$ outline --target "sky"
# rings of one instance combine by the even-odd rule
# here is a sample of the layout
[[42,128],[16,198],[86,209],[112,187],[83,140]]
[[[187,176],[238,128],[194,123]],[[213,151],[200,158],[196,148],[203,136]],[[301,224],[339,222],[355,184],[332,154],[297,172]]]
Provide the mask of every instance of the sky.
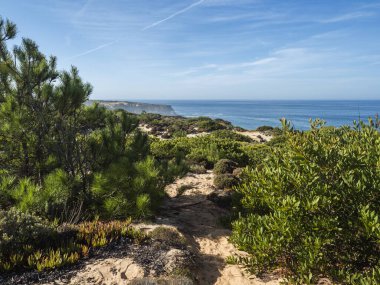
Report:
[[20,43],[21,36],[33,39],[45,54],[57,56],[59,70],[69,69],[71,65],[78,67],[81,77],[94,86],[92,99],[135,100],[206,99],[210,100],[333,99],[380,99],[380,0],[165,0],[0,0],[0,15],[17,23],[19,36],[11,45]]

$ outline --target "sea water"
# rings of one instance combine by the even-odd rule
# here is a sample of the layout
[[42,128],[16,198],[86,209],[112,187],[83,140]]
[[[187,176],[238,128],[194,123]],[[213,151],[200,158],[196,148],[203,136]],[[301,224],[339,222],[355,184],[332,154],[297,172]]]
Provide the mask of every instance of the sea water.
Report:
[[248,129],[255,129],[260,126],[267,125],[275,127],[281,125],[280,119],[285,118],[291,121],[296,129],[304,130],[309,128],[309,119],[314,119],[319,118],[325,120],[327,124],[333,126],[352,125],[354,120],[358,121],[359,119],[367,121],[368,117],[373,117],[380,112],[380,100],[354,101],[286,101],[282,100],[274,101],[216,101],[194,100],[153,100],[145,102],[161,104],[168,104],[172,106],[177,114],[188,117],[206,116],[213,118],[220,118],[231,122],[235,125]]

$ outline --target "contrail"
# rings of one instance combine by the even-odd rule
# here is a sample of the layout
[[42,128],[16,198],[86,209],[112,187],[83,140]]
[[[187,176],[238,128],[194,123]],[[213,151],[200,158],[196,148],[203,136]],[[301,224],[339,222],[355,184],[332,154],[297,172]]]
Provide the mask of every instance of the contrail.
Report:
[[143,28],[142,31],[144,31],[150,29],[159,25],[179,15],[184,13],[193,8],[200,5],[201,4],[207,0],[201,0],[199,1],[194,3],[190,5],[185,8],[174,13],[166,18],[149,25]]
[[116,43],[117,41],[118,40],[114,41],[104,44],[101,45],[92,49],[88,50],[84,52],[73,56],[68,59],[72,59],[77,58],[82,56],[87,55],[96,51],[112,45]]

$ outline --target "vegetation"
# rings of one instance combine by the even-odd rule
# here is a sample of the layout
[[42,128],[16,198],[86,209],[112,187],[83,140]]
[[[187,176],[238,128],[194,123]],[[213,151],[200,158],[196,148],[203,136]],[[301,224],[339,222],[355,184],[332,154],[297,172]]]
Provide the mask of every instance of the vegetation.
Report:
[[223,174],[232,174],[237,164],[233,161],[226,159],[221,159],[215,164],[214,169],[214,174],[218,175]]
[[57,72],[55,56],[48,58],[39,51],[35,42],[24,38],[21,45],[16,47],[12,51],[7,48],[7,42],[16,36],[16,26],[9,21],[0,20],[0,72],[1,77],[0,102],[0,207],[5,210],[14,207],[24,212],[29,212],[51,220],[57,219],[61,222],[75,222],[98,215],[102,218],[125,218],[129,216],[144,217],[151,215],[163,195],[164,184],[186,170],[181,163],[180,158],[167,162],[158,160],[150,154],[150,143],[147,136],[137,129],[138,121],[136,117],[121,110],[110,111],[96,104],[86,108],[83,103],[88,99],[93,87],[81,80],[77,69],[73,67],[70,72]]
[[231,189],[232,187],[237,185],[239,181],[234,175],[230,174],[218,174],[220,175],[216,175],[213,182],[214,182],[214,186],[219,189]]
[[[185,174],[188,168],[179,156],[170,160],[161,159],[152,155],[149,138],[137,128],[139,122],[135,115],[129,114],[121,110],[111,111],[97,105],[86,107],[83,103],[88,100],[93,88],[80,78],[78,70],[73,66],[70,71],[58,71],[56,67],[57,60],[54,56],[47,57],[39,51],[37,44],[29,39],[22,39],[21,44],[10,50],[8,46],[9,41],[15,38],[17,30],[14,23],[0,18],[0,271],[28,269],[40,270],[58,267],[73,263],[94,247],[102,246],[124,237],[135,238],[139,235],[129,227],[130,221],[124,222],[128,217],[139,218],[151,217],[164,194],[164,186],[176,176]],[[63,231],[62,225],[67,225]]]
[[[29,39],[23,39],[20,45],[11,50],[7,45],[16,35],[16,27],[12,22],[0,19],[0,272],[30,269],[43,270],[65,266],[89,255],[93,249],[127,238],[139,242],[146,238],[130,226],[132,217],[139,219],[153,216],[163,197],[165,185],[187,172],[204,173],[209,169],[215,169],[214,185],[221,189],[234,189],[229,191],[218,191],[228,195],[218,200],[236,210],[231,215],[233,233],[231,239],[240,249],[249,253],[249,257],[229,258],[228,262],[240,262],[256,274],[276,268],[284,269],[288,283],[301,284],[315,284],[322,276],[344,284],[380,284],[380,123],[378,119],[339,128],[326,127],[322,121],[311,122],[311,130],[303,132],[294,130],[283,120],[283,130],[266,126],[257,129],[276,137],[268,143],[259,144],[236,132],[237,128],[220,119],[171,117],[149,114],[134,115],[121,110],[111,111],[97,105],[84,106],[92,91],[91,85],[82,81],[75,66],[69,71],[57,71],[55,57],[47,57],[39,51],[37,44]],[[178,233],[170,229],[158,228],[151,233],[151,237],[159,241],[184,245],[186,240]],[[138,129],[139,123],[150,129],[153,136],[148,136]],[[177,190],[181,194],[192,185],[184,185]],[[201,132],[208,132],[202,136],[187,136]]]
[[189,165],[195,164],[204,166],[208,169],[212,169],[217,162],[222,159],[228,159],[234,161],[240,166],[245,166],[249,161],[248,151],[256,146],[254,144],[246,142],[243,140],[234,140],[223,137],[219,137],[219,132],[214,132],[206,136],[190,137],[184,137],[167,140],[160,140],[158,139],[153,141],[151,146],[152,154],[161,159],[173,159],[177,157],[181,157],[185,158]]
[[141,123],[149,128],[152,135],[160,136],[167,139],[170,138],[180,137],[184,137],[189,134],[194,134],[202,132],[210,132],[220,130],[230,130],[237,129],[230,122],[219,119],[212,119],[207,117],[187,118],[179,116],[164,116],[157,114],[144,113],[139,115],[134,115],[139,119]]
[[166,244],[177,246],[184,247],[187,245],[187,241],[185,237],[179,232],[174,228],[172,228],[160,226],[160,227],[155,228],[149,235],[150,238],[160,241],[162,243],[168,243]]
[[380,144],[379,121],[370,120],[369,124],[356,123],[353,128],[347,127],[336,128],[326,127],[322,121],[317,120],[311,124],[311,130],[306,132],[293,131],[288,124],[284,121],[284,143],[271,148],[264,163],[247,168],[242,176],[243,182],[236,188],[242,197],[241,201],[243,209],[241,217],[234,222],[232,240],[243,250],[251,254],[249,258],[242,258],[238,261],[243,263],[256,273],[266,271],[278,267],[285,269],[289,283],[302,284],[316,284],[320,277],[327,277],[337,282],[352,284],[378,284],[380,280],[380,225],[379,218],[380,194]]
[[82,257],[87,257],[94,248],[105,246],[110,243],[125,238],[129,238],[137,242],[140,242],[145,239],[144,235],[130,227],[131,220],[121,221],[116,221],[104,223],[97,220],[76,225],[54,226],[38,217],[30,214],[26,214],[14,209],[0,212],[0,272],[5,272],[13,270],[34,269],[41,271],[47,269],[52,269],[75,263]]

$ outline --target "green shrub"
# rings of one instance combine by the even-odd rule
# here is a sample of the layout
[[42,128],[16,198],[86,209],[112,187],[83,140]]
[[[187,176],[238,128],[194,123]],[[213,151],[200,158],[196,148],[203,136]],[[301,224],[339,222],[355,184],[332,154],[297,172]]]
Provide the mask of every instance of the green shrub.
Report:
[[241,148],[243,152],[247,155],[248,159],[248,163],[249,167],[253,168],[260,165],[265,162],[265,160],[268,156],[271,150],[271,148],[266,144],[254,144],[256,145],[248,144],[243,144]]
[[158,240],[167,244],[177,246],[186,246],[187,242],[186,238],[179,232],[175,228],[163,227],[161,226],[156,228],[148,235],[153,239]]
[[53,227],[47,222],[37,216],[25,213],[13,208],[9,210],[0,210],[0,256],[1,258],[28,245],[40,246],[51,239],[55,232]]
[[231,130],[218,130],[213,132],[212,131],[211,137],[222,139],[228,139],[232,141],[245,142],[251,143],[255,143],[255,141],[251,138],[245,135],[240,134],[235,131]]
[[190,165],[189,171],[192,173],[197,174],[203,174],[207,173],[207,170],[205,166],[200,164],[194,164]]
[[45,177],[44,181],[43,190],[40,195],[41,195],[40,199],[41,207],[43,207],[43,213],[47,216],[51,218],[58,217],[60,213],[65,212],[68,206],[68,202],[71,196],[71,192],[74,187],[73,183],[71,183],[69,178],[66,172],[61,169],[57,169]]
[[18,182],[12,190],[11,194],[15,203],[15,207],[20,210],[24,212],[30,212],[39,213],[43,211],[44,206],[41,200],[42,191],[41,187],[32,182],[30,178],[23,178]]
[[374,122],[367,125],[360,123],[353,128],[345,127],[335,129],[324,127],[322,122],[316,121],[311,126],[311,130],[306,132],[291,131],[285,123],[286,139],[282,147],[273,148],[265,162],[258,167],[247,169],[242,178],[243,182],[236,189],[242,196],[242,204],[246,214],[233,223],[232,241],[241,249],[251,254],[249,258],[239,260],[253,271],[259,272],[278,267],[285,269],[289,282],[299,284],[315,284],[321,276],[340,282],[352,284],[378,284],[380,280],[380,194],[380,134]]
[[217,175],[222,174],[232,174],[233,170],[237,167],[237,164],[235,162],[228,159],[221,159],[215,164],[213,172]]
[[12,190],[14,187],[17,181],[15,176],[10,176],[5,173],[0,173],[0,208],[5,209],[6,209],[13,205],[15,202],[12,196]]
[[267,131],[272,131],[274,128],[273,127],[264,125],[265,126],[261,126],[256,129],[256,131],[264,132]]
[[156,165],[156,161],[150,156],[145,159],[132,164],[128,159],[122,159],[114,163],[104,172],[95,174],[94,181],[91,190],[92,198],[94,199],[93,210],[96,213],[105,218],[125,218],[129,216],[134,216],[141,217],[149,215],[156,209],[161,199],[164,195],[164,184],[160,175],[160,170]]
[[221,175],[216,175],[214,178],[214,186],[219,189],[230,189],[238,184],[239,181],[234,175],[230,174],[219,174]]

